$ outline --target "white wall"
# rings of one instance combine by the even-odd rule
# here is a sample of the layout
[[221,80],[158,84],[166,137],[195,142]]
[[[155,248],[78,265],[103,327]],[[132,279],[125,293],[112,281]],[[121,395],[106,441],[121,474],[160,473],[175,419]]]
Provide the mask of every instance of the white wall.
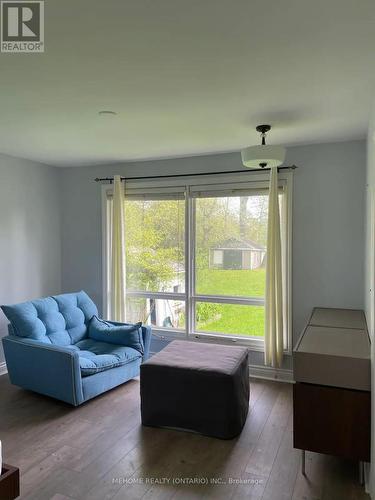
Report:
[[[295,341],[302,329],[312,308],[316,306],[364,308],[363,266],[364,244],[364,216],[366,145],[364,140],[347,142],[293,147],[288,148],[287,162],[297,164],[300,168],[295,173],[293,215],[293,332]],[[241,169],[240,153],[132,163],[103,167],[64,168],[60,170],[62,195],[62,291],[86,290],[100,307],[102,303],[101,260],[101,207],[100,184],[94,183],[94,178],[115,175],[133,176],[223,171]],[[262,353],[251,353],[251,363],[262,364]],[[286,360],[285,367],[291,366],[290,360]]]
[[[14,303],[51,294],[59,293],[61,289],[61,258],[59,180],[57,169],[21,159],[0,155],[0,304]],[[6,320],[2,312],[0,312],[0,337],[7,333]],[[2,348],[0,346],[0,364],[4,361]]]

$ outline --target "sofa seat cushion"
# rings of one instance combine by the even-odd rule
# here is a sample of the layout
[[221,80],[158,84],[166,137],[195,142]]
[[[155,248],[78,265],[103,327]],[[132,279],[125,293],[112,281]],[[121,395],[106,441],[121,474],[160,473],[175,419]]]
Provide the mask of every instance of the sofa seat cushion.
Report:
[[109,369],[127,364],[142,357],[138,351],[130,347],[102,342],[99,342],[92,339],[85,339],[78,342],[69,348],[74,350],[78,350],[81,373],[83,377],[92,375]]

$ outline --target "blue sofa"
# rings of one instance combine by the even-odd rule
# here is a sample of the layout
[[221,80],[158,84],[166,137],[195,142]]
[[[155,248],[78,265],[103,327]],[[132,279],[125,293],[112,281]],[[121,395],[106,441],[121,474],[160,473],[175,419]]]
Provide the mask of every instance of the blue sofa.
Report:
[[151,327],[140,327],[144,346],[143,354],[132,347],[93,340],[88,335],[88,324],[93,317],[98,315],[97,307],[85,292],[81,292],[53,296],[2,308],[10,323],[8,327],[9,335],[2,339],[8,373],[12,384],[61,400],[76,406],[139,375],[141,362],[148,358],[151,338]]

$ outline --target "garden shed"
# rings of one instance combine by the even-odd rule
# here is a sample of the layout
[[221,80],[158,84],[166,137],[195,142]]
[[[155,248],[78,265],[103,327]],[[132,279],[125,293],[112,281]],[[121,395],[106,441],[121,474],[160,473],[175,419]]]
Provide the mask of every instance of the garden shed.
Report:
[[266,247],[250,240],[243,240],[235,238],[229,238],[210,248],[209,253],[209,268],[226,269],[236,269],[251,270],[259,268],[265,264]]

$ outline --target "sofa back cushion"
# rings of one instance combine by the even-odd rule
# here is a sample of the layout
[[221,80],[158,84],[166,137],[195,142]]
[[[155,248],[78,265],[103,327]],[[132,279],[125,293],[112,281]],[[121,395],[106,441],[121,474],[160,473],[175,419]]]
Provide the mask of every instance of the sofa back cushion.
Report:
[[87,336],[87,326],[91,318],[99,313],[94,303],[84,291],[79,292],[59,295],[35,300],[14,305],[7,305],[1,306],[4,313],[12,325],[13,331],[15,335],[62,346],[67,345],[74,344]]

